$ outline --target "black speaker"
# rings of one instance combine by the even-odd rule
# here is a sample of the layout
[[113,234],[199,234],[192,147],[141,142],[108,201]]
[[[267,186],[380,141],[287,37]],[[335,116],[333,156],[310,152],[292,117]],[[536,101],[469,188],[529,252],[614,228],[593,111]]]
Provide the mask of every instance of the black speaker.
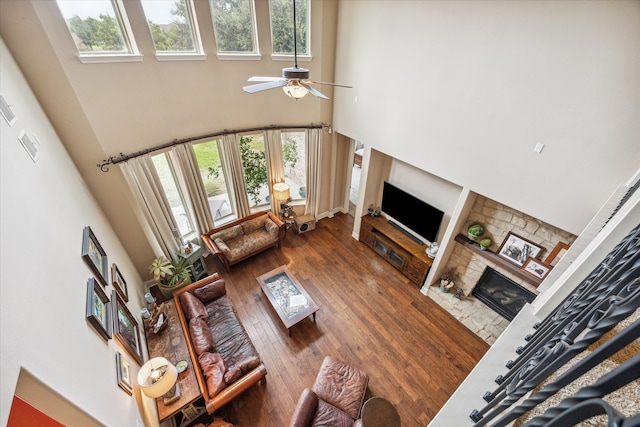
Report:
[[296,221],[296,231],[298,234],[313,230],[315,229],[316,220],[314,216],[309,214],[310,215],[305,215],[296,218],[295,223]]

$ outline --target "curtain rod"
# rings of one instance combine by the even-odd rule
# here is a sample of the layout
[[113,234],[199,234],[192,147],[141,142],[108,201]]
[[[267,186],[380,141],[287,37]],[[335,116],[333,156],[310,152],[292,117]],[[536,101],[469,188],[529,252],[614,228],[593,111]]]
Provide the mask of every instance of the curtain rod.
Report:
[[121,153],[117,156],[111,156],[96,165],[103,172],[109,172],[109,165],[128,161],[130,159],[139,157],[150,153],[190,142],[232,134],[260,131],[286,129],[322,129],[329,133],[332,133],[331,125],[323,124],[316,125],[312,124],[305,126],[284,125],[282,126],[271,125],[266,127],[260,127],[237,130],[224,130],[220,132],[181,139],[174,139],[173,141],[151,148],[128,154]]

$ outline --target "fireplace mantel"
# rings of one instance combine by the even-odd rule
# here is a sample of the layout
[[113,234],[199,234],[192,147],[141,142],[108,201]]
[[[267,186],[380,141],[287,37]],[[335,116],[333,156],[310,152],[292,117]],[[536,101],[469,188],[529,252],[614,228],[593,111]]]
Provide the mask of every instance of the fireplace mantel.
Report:
[[455,241],[473,252],[497,265],[512,274],[536,287],[540,285],[542,282],[525,273],[516,265],[506,260],[490,250],[481,250],[479,244],[473,242],[469,242],[467,238],[461,234],[455,236]]

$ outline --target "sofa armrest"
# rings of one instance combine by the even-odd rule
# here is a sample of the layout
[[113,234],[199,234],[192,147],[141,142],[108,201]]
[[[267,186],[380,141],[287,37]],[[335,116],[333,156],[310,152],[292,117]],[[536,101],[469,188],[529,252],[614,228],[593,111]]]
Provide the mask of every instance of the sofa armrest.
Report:
[[299,399],[290,424],[290,427],[306,427],[310,426],[316,412],[318,405],[318,397],[311,389],[305,388],[302,393]]

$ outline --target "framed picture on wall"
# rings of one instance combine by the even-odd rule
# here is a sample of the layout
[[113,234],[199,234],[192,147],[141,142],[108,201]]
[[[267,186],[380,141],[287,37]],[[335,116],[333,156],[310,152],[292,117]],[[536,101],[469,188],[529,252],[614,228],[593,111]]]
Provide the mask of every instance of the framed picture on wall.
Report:
[[112,335],[111,307],[109,299],[104,291],[94,278],[89,278],[87,284],[86,318],[86,319],[101,336],[106,340],[110,339]]
[[550,271],[551,267],[532,257],[529,257],[525,262],[521,268],[522,271],[536,279],[543,280]]
[[102,285],[103,286],[107,286],[109,273],[108,263],[106,254],[90,227],[86,226],[83,232],[82,255],[85,262],[93,272]]
[[116,264],[114,263],[112,264],[111,273],[112,283],[114,287],[118,292],[125,302],[128,302],[128,290],[126,282],[123,277]]
[[121,353],[116,351],[116,370],[118,386],[130,395],[132,395],[133,390],[131,376],[131,371],[129,363],[126,359]]
[[544,262],[551,267],[555,267],[565,254],[568,250],[570,246],[569,244],[563,242],[559,242],[554,248]]
[[116,290],[113,290],[111,295],[112,301],[113,335],[127,352],[138,364],[142,365],[143,361],[142,356],[142,351],[139,325]]
[[511,262],[521,267],[529,257],[537,259],[544,250],[544,248],[510,231],[499,248],[498,255]]

